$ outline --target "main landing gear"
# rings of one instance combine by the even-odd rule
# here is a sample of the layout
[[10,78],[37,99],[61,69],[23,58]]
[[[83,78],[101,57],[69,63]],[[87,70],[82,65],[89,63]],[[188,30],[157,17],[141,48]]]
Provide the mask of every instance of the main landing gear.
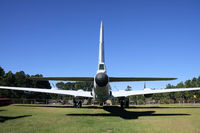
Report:
[[103,103],[98,104],[101,106],[102,106],[105,104]]
[[81,108],[82,106],[82,101],[80,100],[75,100],[74,98],[73,103],[74,108]]
[[121,108],[128,108],[129,106],[129,98],[120,98],[119,101]]

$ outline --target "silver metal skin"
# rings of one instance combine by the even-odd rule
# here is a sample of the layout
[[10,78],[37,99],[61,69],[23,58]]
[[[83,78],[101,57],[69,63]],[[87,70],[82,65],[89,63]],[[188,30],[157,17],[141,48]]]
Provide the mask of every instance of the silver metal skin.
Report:
[[104,49],[104,35],[103,22],[101,21],[100,31],[100,35],[99,46],[99,65],[101,63],[105,63]]
[[99,59],[97,72],[94,78],[94,88],[93,93],[94,91],[93,98],[96,100],[101,102],[105,102],[110,96],[110,91],[109,78],[106,72],[105,62],[104,49],[104,34],[103,23],[101,20],[100,32],[99,49]]

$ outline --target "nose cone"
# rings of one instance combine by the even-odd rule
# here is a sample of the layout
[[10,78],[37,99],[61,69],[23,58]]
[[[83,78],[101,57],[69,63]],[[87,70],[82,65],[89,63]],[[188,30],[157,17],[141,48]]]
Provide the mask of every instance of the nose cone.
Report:
[[98,86],[103,87],[107,85],[108,84],[108,80],[109,80],[107,75],[104,73],[98,73],[95,78],[95,82],[96,82]]

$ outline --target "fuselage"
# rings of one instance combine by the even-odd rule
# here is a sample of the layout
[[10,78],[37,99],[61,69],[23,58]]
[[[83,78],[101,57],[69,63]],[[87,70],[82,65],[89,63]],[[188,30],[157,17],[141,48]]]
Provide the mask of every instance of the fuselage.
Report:
[[109,78],[105,70],[104,72],[101,71],[97,71],[97,73],[94,78],[94,88],[93,92],[94,92],[93,96],[95,100],[102,102],[104,102],[109,98],[111,93],[110,91]]
[[110,91],[109,78],[106,72],[105,60],[104,53],[104,35],[103,24],[101,21],[100,31],[99,48],[99,60],[97,72],[94,78],[94,84],[93,95],[94,99],[101,102],[105,102],[110,96]]

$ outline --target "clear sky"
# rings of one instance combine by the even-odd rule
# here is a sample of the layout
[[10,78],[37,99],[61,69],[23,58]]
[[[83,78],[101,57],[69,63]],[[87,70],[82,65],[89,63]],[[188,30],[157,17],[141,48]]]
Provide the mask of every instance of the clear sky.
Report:
[[[175,77],[179,79],[175,81],[155,82],[147,82],[147,87],[157,88],[161,88],[165,87],[167,83],[175,84],[200,75],[200,4],[200,0],[119,0],[60,0],[0,0],[0,64],[6,71],[11,70],[15,72],[22,70],[29,74],[42,74],[45,76],[94,76],[97,70],[100,20],[104,21],[105,46],[105,57],[108,75],[110,76],[149,77]],[[144,82],[130,82],[128,83],[112,83],[113,89],[125,89],[128,84],[134,89],[142,89]]]

